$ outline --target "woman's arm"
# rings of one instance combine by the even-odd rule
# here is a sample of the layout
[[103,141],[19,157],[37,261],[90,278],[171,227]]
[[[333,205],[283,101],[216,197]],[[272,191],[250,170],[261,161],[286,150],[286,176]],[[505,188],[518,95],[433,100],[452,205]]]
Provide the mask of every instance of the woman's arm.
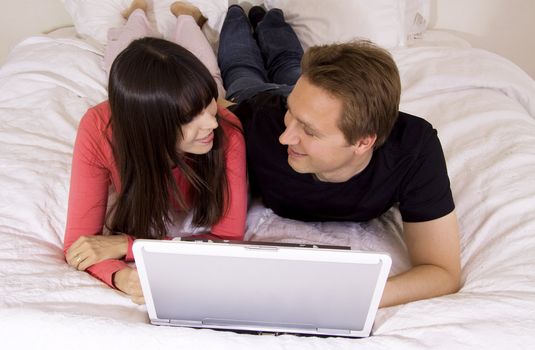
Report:
[[[229,189],[228,206],[226,213],[223,217],[217,224],[213,226],[211,231],[213,235],[220,239],[243,240],[245,229],[247,206],[247,186],[246,163],[245,142],[242,132],[237,128],[221,123],[224,129],[228,139],[228,145],[225,153],[226,159],[226,171]],[[219,112],[224,118],[241,128],[239,120],[229,111],[220,107]]]
[[83,243],[91,240],[112,243],[109,239],[124,240],[124,236],[101,236],[105,220],[110,180],[110,171],[107,166],[106,156],[111,153],[105,148],[109,146],[103,134],[107,119],[101,115],[107,111],[102,104],[89,110],[80,122],[74,147],[66,228],[64,240],[64,252],[68,263],[79,269],[86,269],[92,275],[113,287],[112,275],[117,271],[128,266],[125,262],[118,259],[127,253],[114,247],[114,253],[105,260],[101,258],[100,262],[89,260],[89,254],[82,249]]
[[129,295],[132,301],[137,304],[143,304],[145,303],[143,294],[137,270],[129,267],[127,267],[114,273],[113,278],[113,282],[116,287],[120,290]]
[[110,259],[124,259],[129,247],[129,238],[126,234],[106,236],[97,233],[97,235],[81,236],[70,246],[66,254],[66,259],[68,264],[80,270],[85,270],[95,264]]

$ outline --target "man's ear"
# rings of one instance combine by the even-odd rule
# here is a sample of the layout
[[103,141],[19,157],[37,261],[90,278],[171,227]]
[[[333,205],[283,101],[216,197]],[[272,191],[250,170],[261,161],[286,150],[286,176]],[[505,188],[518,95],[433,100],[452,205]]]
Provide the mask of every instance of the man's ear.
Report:
[[377,135],[369,135],[363,137],[356,141],[354,145],[355,150],[355,154],[360,155],[366,153],[371,150],[373,151],[374,146],[377,139]]

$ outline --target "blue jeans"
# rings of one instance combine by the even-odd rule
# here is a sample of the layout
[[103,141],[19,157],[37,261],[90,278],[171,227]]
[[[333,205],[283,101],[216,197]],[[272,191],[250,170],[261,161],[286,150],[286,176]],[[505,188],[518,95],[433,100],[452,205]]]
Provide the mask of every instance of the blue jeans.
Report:
[[267,12],[263,20],[259,22],[256,31],[257,37],[256,41],[246,15],[239,6],[231,6],[228,10],[221,32],[218,54],[218,62],[227,93],[226,98],[237,103],[252,97],[261,92],[269,91],[276,94],[287,96],[291,91],[301,73],[300,63],[303,52],[300,42],[290,25],[285,22],[283,12],[278,9],[273,9]]

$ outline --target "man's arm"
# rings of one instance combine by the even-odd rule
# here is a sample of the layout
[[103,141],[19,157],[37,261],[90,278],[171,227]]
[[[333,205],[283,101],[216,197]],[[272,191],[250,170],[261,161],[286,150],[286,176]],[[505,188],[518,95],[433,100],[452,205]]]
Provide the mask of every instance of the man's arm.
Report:
[[385,307],[457,292],[460,287],[460,251],[459,232],[456,215],[454,211],[438,219],[425,222],[413,223],[403,223],[404,239],[407,246],[410,259],[413,267],[409,270],[403,273],[389,278],[386,285],[381,302],[379,307]]

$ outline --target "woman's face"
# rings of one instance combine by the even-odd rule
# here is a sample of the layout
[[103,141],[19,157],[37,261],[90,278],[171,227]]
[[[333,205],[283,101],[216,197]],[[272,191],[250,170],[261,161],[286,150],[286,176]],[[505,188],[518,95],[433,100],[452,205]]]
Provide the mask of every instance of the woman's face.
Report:
[[178,141],[177,148],[180,152],[196,154],[204,154],[208,152],[212,149],[214,135],[213,130],[219,126],[216,118],[217,110],[217,106],[216,101],[212,98],[212,102],[198,115],[190,122],[188,124],[182,125],[181,129],[183,137],[182,139]]

